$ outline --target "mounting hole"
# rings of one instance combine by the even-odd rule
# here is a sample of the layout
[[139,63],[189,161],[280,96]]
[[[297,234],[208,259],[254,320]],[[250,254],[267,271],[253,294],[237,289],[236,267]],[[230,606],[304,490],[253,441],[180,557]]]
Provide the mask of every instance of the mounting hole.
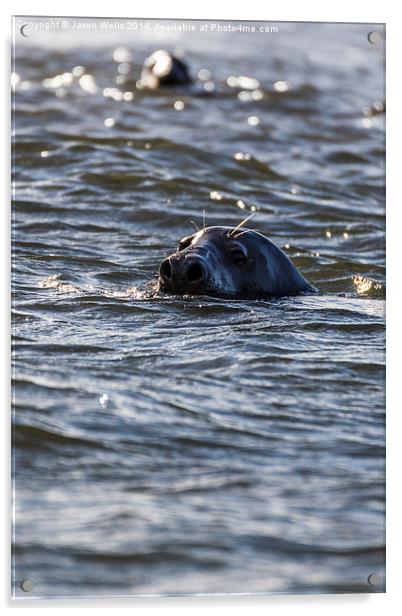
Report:
[[380,38],[381,38],[379,33],[375,31],[370,31],[367,36],[368,40],[371,44],[376,44],[380,42]]
[[369,585],[374,587],[379,585],[381,583],[381,579],[379,575],[374,573],[372,573],[367,577]]
[[25,592],[29,592],[33,590],[34,586],[32,580],[26,579],[24,580],[22,580],[20,585],[21,589]]

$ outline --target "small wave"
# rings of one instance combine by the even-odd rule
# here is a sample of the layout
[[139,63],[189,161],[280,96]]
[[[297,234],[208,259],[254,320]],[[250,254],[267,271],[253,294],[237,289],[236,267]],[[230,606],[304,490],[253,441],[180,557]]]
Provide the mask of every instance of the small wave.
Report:
[[345,151],[338,151],[327,155],[326,159],[330,162],[344,164],[360,164],[369,162],[367,158],[362,155],[355,154],[351,152]]
[[47,428],[30,425],[14,425],[13,430],[13,435],[14,441],[19,447],[28,448],[46,448],[54,446],[58,447],[63,446],[83,446],[84,449],[89,448],[104,449],[108,447],[97,441],[77,435],[67,434],[65,430],[63,433]]
[[53,274],[42,279],[37,282],[37,287],[43,289],[53,289],[62,294],[78,294],[86,296],[89,292],[93,296],[114,299],[119,299],[123,300],[128,299],[149,299],[155,296],[155,289],[151,282],[145,288],[136,286],[129,287],[125,289],[112,290],[108,289],[97,288],[93,285],[85,285],[79,286],[62,281],[60,274]]
[[190,542],[181,546],[176,543],[175,545],[157,546],[148,549],[126,552],[121,551],[117,552],[72,550],[71,555],[81,562],[85,561],[115,564],[156,564],[161,565],[166,564],[181,563],[200,567],[213,568],[225,566],[226,563],[224,559],[215,557],[207,553],[203,554],[206,545],[202,544],[192,545]]
[[385,298],[386,290],[385,285],[377,281],[361,275],[355,275],[352,280],[356,291],[358,295],[363,296],[374,298]]
[[251,545],[257,550],[268,551],[278,551],[281,553],[316,555],[324,554],[330,556],[350,556],[354,557],[363,556],[368,557],[373,556],[384,555],[385,549],[383,545],[360,545],[352,546],[313,544],[304,543],[274,536],[248,535],[242,539],[246,544]]
[[74,285],[67,283],[61,282],[59,273],[45,277],[37,283],[38,288],[49,289],[54,289],[61,293],[77,293],[81,290]]

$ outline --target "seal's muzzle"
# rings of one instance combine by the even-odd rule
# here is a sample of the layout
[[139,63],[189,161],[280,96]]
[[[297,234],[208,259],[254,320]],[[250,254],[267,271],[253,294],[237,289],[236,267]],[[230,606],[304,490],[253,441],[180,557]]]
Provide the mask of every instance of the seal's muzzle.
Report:
[[162,289],[172,292],[194,291],[199,289],[205,285],[208,279],[208,268],[203,258],[197,255],[193,255],[184,257],[181,255],[172,255],[162,262],[159,273],[162,284],[161,285]]

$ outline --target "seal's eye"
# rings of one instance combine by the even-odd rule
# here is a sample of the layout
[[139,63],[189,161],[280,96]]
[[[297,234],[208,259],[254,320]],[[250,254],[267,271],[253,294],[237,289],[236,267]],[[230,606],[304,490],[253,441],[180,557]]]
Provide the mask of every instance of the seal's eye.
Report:
[[243,249],[239,247],[235,247],[230,251],[230,255],[233,262],[238,265],[245,263],[247,257]]

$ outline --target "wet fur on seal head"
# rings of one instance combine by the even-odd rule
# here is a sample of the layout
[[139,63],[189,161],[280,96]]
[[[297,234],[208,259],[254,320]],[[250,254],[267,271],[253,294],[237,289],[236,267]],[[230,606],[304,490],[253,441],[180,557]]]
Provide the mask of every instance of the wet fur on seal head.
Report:
[[307,281],[284,252],[259,232],[241,227],[214,226],[205,228],[190,236],[185,237],[180,241],[177,252],[163,261],[160,267],[158,285],[160,290],[176,294],[205,295],[227,298],[259,299],[316,292],[315,288]]

